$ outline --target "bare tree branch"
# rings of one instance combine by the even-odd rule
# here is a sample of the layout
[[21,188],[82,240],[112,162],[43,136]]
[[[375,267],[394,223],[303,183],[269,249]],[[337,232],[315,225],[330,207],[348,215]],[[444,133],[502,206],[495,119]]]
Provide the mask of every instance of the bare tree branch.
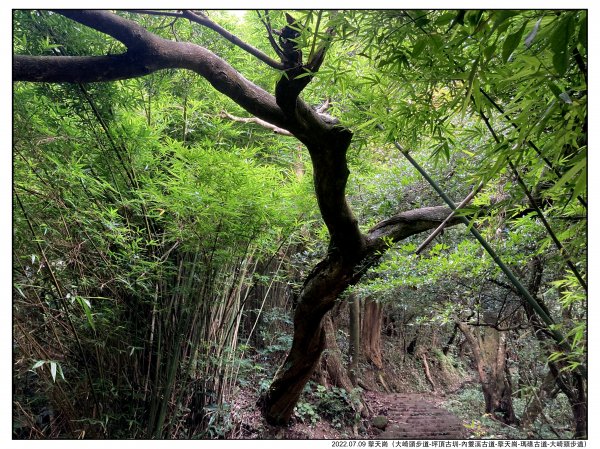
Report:
[[322,114],[326,112],[329,109],[330,105],[330,99],[328,98],[326,98],[324,102],[317,108],[316,107],[316,112],[320,114]]
[[258,118],[254,117],[249,117],[247,118],[234,116],[225,111],[221,111],[220,116],[237,122],[246,123],[254,123],[271,130],[276,134],[287,136],[293,136],[293,134],[286,130]]
[[279,46],[275,40],[273,36],[273,31],[268,14],[268,10],[265,10],[265,17],[261,16],[260,12],[257,10],[257,14],[259,18],[265,27],[267,32],[268,39],[272,47],[280,58],[283,60],[284,56],[283,50]]
[[[242,123],[254,123],[268,129],[272,130],[274,133],[287,136],[293,136],[292,132],[267,122],[256,117],[242,117],[234,116],[225,111],[221,111],[219,115],[224,118],[227,118],[234,121]],[[317,108],[315,110],[319,117],[327,123],[336,124],[340,123],[338,119],[327,114],[324,112],[330,107],[329,99],[326,99],[324,103]]]
[[438,234],[442,232],[445,227],[450,219],[462,208],[471,201],[472,198],[480,191],[483,186],[483,183],[480,183],[478,187],[472,190],[467,196],[457,207],[430,235],[417,249],[415,252],[418,256],[427,246]]
[[494,329],[500,332],[505,332],[519,330],[525,330],[529,328],[529,326],[523,324],[519,324],[511,327],[502,327],[498,324],[491,323],[471,322],[465,322],[466,325],[477,327],[486,327]]
[[256,57],[271,67],[280,70],[284,70],[284,64],[273,59],[258,49],[246,43],[208,18],[205,14],[199,11],[183,10],[183,16],[193,22],[197,23],[213,30],[235,45]]
[[[436,227],[446,219],[451,214],[452,210],[445,206],[433,206],[407,211],[396,215],[377,224],[368,231],[367,236],[368,248],[372,251],[380,251],[385,250],[388,244],[386,240],[397,242],[416,234]],[[447,223],[447,226],[451,226],[461,223],[460,217],[453,216]]]
[[182,13],[180,12],[173,12],[166,10],[152,10],[140,9],[137,9],[133,10],[125,10],[128,12],[137,14],[141,14],[157,16],[167,16],[171,17],[182,18],[184,17]]

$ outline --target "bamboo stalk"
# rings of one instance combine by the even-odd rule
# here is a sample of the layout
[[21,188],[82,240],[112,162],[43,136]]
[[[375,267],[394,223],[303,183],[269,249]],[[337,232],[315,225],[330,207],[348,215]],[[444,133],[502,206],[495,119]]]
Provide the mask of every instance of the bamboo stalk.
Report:
[[37,237],[30,219],[17,193],[13,192],[16,199],[27,223],[33,238],[43,259],[45,264],[45,268],[49,273],[53,284],[56,289],[59,302],[63,309],[71,330],[75,339],[82,358],[84,362],[84,367],[94,402],[98,413],[101,413],[101,408],[94,386],[88,362],[78,333],[71,318],[60,284],[57,279],[44,250],[41,245],[39,240]]
[[[469,230],[501,269],[515,287],[521,296],[529,303],[536,313],[548,327],[548,331],[559,347],[568,352],[570,351],[570,346],[564,336],[556,329],[554,320],[546,313],[535,299],[531,296],[527,290],[504,263],[483,237],[473,226],[469,226],[469,221],[463,216],[458,218],[467,226]],[[446,202],[451,209],[456,209],[456,205],[453,202],[441,189],[438,185],[428,174],[410,155],[397,141],[393,143],[407,159],[421,174]],[[587,370],[582,364],[577,368],[582,370],[585,378]]]
[[[531,205],[542,222],[548,233],[567,265],[571,270],[584,290],[587,292],[587,285],[580,273],[573,263],[570,256],[552,229],[545,216],[537,204],[531,193],[512,162],[509,157],[507,160],[508,164],[519,185],[527,197]],[[496,143],[500,143],[500,140],[493,128],[490,122],[481,109],[477,110],[490,132]],[[471,100],[475,103],[474,99],[471,96]]]
[[474,196],[480,191],[483,186],[483,183],[480,183],[478,187],[472,190],[469,194],[448,216],[415,251],[415,254],[419,255],[438,234],[444,229],[447,224],[455,215],[458,211],[471,201]]

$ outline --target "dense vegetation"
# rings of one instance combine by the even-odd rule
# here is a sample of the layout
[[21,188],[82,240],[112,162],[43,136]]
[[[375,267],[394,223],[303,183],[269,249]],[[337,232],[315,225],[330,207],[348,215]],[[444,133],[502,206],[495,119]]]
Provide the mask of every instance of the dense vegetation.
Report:
[[[480,415],[511,430],[503,437],[586,438],[587,427],[587,11],[436,10],[248,12],[242,20],[224,11],[17,11],[13,13],[14,40],[13,79],[13,437],[19,438],[231,438],[249,432],[234,411],[236,398],[246,394],[271,426],[325,421],[358,437],[369,414],[360,395],[363,390],[449,390],[453,380],[471,378],[479,384],[448,403],[459,414],[482,407]],[[480,421],[465,415],[476,437],[486,436]],[[426,232],[436,229],[446,219],[445,228],[425,247]],[[408,372],[425,381],[402,381]]]

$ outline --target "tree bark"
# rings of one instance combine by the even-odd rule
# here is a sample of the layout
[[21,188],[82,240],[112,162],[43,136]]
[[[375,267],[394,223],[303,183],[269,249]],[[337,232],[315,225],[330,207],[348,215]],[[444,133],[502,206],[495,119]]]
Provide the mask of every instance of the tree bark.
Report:
[[455,324],[453,328],[452,333],[446,344],[443,346],[443,350],[442,351],[444,355],[447,355],[457,335],[458,327],[459,326]]
[[370,297],[364,301],[364,303],[361,338],[363,349],[366,359],[374,365],[379,370],[383,369],[383,359],[381,347],[381,334],[383,319],[383,309],[382,304]]
[[350,360],[349,373],[350,379],[355,387],[358,383],[358,365],[360,354],[360,298],[354,293],[350,296],[349,311],[349,334],[350,338],[349,353]]
[[275,376],[273,383],[260,401],[265,417],[270,424],[281,425],[288,422],[305,385],[311,376],[326,345],[326,337],[322,322],[324,316],[333,306],[338,294],[346,287],[347,278],[351,275],[351,270],[338,258],[330,257],[319,263],[305,282],[294,316],[294,334],[292,347],[287,357]]
[[427,379],[431,385],[433,390],[433,393],[437,393],[437,389],[434,381],[431,375],[427,359],[426,354],[424,351],[421,355],[423,363],[425,374]]
[[326,342],[326,348],[324,353],[321,358],[322,366],[327,373],[328,380],[329,384],[344,389],[349,392],[353,389],[353,384],[342,361],[342,355],[336,340],[336,330],[330,313],[324,319],[324,327]]
[[473,354],[485,401],[485,412],[491,414],[506,424],[511,424],[517,422],[512,403],[512,390],[510,382],[507,378],[506,361],[506,344],[504,332],[500,332],[488,327],[484,328],[485,338],[474,333],[470,326],[460,321],[457,325],[465,337]]

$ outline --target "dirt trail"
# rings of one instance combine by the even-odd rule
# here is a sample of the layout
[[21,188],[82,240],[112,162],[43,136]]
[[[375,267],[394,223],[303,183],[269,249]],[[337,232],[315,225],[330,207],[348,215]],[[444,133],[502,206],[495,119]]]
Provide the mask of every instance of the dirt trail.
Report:
[[396,393],[388,394],[373,392],[366,392],[365,398],[374,416],[380,415],[386,417],[388,421],[384,429],[380,430],[372,426],[369,430],[374,438],[391,439],[413,439],[418,440],[441,439],[445,440],[452,439],[467,439],[467,433],[460,419],[448,411],[433,404],[435,397],[418,394]]

